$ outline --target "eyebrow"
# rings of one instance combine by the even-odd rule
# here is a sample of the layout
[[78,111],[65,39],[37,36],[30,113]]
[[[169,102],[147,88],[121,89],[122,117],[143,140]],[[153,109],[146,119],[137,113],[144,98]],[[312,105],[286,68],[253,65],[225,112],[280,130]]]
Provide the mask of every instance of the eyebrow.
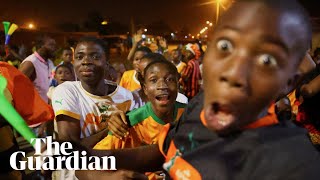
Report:
[[270,44],[275,44],[280,47],[288,54],[289,54],[289,48],[283,41],[282,42],[280,38],[275,37],[266,35],[267,36],[262,36],[261,40],[262,39],[265,42],[272,43]]
[[224,25],[220,27],[216,30],[231,30],[239,32],[242,32],[242,30],[233,26],[229,25]]
[[[262,40],[272,44],[275,44],[282,48],[288,55],[289,53],[289,47],[279,38],[267,35],[261,37]],[[243,32],[242,31],[242,30],[236,27],[229,25],[223,25],[223,26],[217,29],[218,30],[230,30],[235,31],[239,33]]]

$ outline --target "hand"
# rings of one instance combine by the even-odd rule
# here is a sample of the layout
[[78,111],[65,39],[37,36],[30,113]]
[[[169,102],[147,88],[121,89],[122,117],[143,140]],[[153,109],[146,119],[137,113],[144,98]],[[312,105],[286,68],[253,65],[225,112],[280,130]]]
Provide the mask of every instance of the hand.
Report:
[[142,41],[142,35],[140,34],[135,34],[134,37],[134,43],[140,43],[138,42]]
[[126,117],[124,112],[122,111],[116,111],[112,113],[111,117],[108,122],[108,128],[113,134],[115,136],[120,139],[121,139],[127,136],[128,135],[128,131],[129,127],[128,126]]

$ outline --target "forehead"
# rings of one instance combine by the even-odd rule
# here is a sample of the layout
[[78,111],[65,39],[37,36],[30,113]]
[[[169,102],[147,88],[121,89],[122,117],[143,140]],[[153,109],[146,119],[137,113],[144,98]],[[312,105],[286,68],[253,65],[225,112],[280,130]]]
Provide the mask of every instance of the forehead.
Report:
[[146,75],[151,74],[159,74],[157,73],[164,74],[176,74],[172,68],[169,68],[171,67],[167,64],[160,63],[156,63],[156,64],[151,65],[151,67],[149,67],[145,73]]
[[65,49],[64,51],[63,49],[63,54],[69,54],[73,52],[70,50]]
[[93,42],[82,42],[78,44],[75,50],[75,53],[93,52],[105,53],[104,52],[104,51],[102,47],[98,44]]
[[288,11],[281,11],[276,8],[273,8],[264,4],[260,2],[239,2],[234,5],[223,17],[220,22],[215,32],[218,32],[227,29],[236,31],[244,35],[246,34],[252,37],[255,36],[256,40],[259,41],[268,40],[277,41],[277,43],[281,43],[286,46],[288,50],[294,51],[296,47],[302,39],[297,38],[303,36],[304,30],[300,23],[301,19],[298,17],[299,15],[291,13]]
[[70,71],[71,72],[69,68],[62,66],[63,67],[58,67],[57,72],[66,71]]

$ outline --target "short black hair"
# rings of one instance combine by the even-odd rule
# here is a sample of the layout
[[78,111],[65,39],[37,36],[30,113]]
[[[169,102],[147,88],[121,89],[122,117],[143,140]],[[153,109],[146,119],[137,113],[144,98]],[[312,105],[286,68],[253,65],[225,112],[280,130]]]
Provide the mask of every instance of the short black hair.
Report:
[[289,13],[291,15],[296,15],[297,18],[296,21],[299,25],[304,30],[303,35],[305,36],[293,37],[299,39],[300,37],[300,41],[304,41],[301,43],[297,43],[295,49],[297,49],[301,60],[301,62],[305,54],[310,47],[310,42],[312,42],[312,29],[311,20],[309,15],[305,9],[299,1],[295,0],[243,0],[236,0],[233,6],[236,4],[243,2],[252,2],[261,3],[266,6],[276,11]]
[[72,48],[68,46],[64,46],[62,49],[62,52],[66,50],[67,51],[72,51]]
[[147,59],[151,61],[167,61],[167,59],[162,55],[158,53],[149,53],[145,55],[141,58],[143,59]]
[[99,38],[90,36],[86,36],[81,38],[80,39],[77,44],[83,43],[86,42],[91,42],[97,44],[104,50],[104,51],[108,62],[109,58],[109,48],[108,43]]
[[39,35],[36,39],[35,44],[36,50],[40,49],[44,44],[47,39],[54,39],[46,34],[43,34]]
[[175,74],[177,77],[178,80],[179,78],[179,74],[176,67],[173,63],[170,62],[165,60],[166,61],[160,60],[155,60],[157,61],[153,61],[149,64],[148,64],[144,70],[143,78],[144,77],[145,77],[148,70],[153,66],[157,64],[163,64],[167,66],[169,70],[172,70]]
[[55,73],[57,73],[58,69],[61,68],[67,68],[71,73],[72,75],[73,73],[73,71],[70,66],[69,66],[65,64],[61,64],[57,66],[55,70]]
[[138,48],[137,48],[135,52],[141,51],[147,53],[148,54],[153,52],[147,47],[143,46],[142,46]]

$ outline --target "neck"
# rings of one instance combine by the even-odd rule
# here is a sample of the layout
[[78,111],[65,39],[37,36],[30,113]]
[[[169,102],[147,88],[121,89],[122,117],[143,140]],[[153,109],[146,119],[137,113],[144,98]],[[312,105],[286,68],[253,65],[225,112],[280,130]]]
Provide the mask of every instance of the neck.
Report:
[[162,120],[166,123],[169,123],[174,121],[175,120],[174,117],[175,119],[174,114],[174,103],[172,107],[173,108],[169,108],[166,110],[155,110],[155,107],[154,109],[152,105],[152,108],[156,116]]
[[148,99],[146,95],[143,90],[144,89],[140,89],[138,92],[143,102],[146,102],[144,103],[148,102]]
[[108,89],[109,89],[107,84],[104,83],[104,80],[102,80],[97,83],[93,84],[88,84],[82,81],[81,82],[82,87],[88,92],[91,94],[98,96],[103,96],[108,95]]
[[36,52],[46,61],[48,60],[48,57],[46,53],[40,49]]
[[180,60],[173,60],[173,62],[176,66],[177,65],[180,63]]

